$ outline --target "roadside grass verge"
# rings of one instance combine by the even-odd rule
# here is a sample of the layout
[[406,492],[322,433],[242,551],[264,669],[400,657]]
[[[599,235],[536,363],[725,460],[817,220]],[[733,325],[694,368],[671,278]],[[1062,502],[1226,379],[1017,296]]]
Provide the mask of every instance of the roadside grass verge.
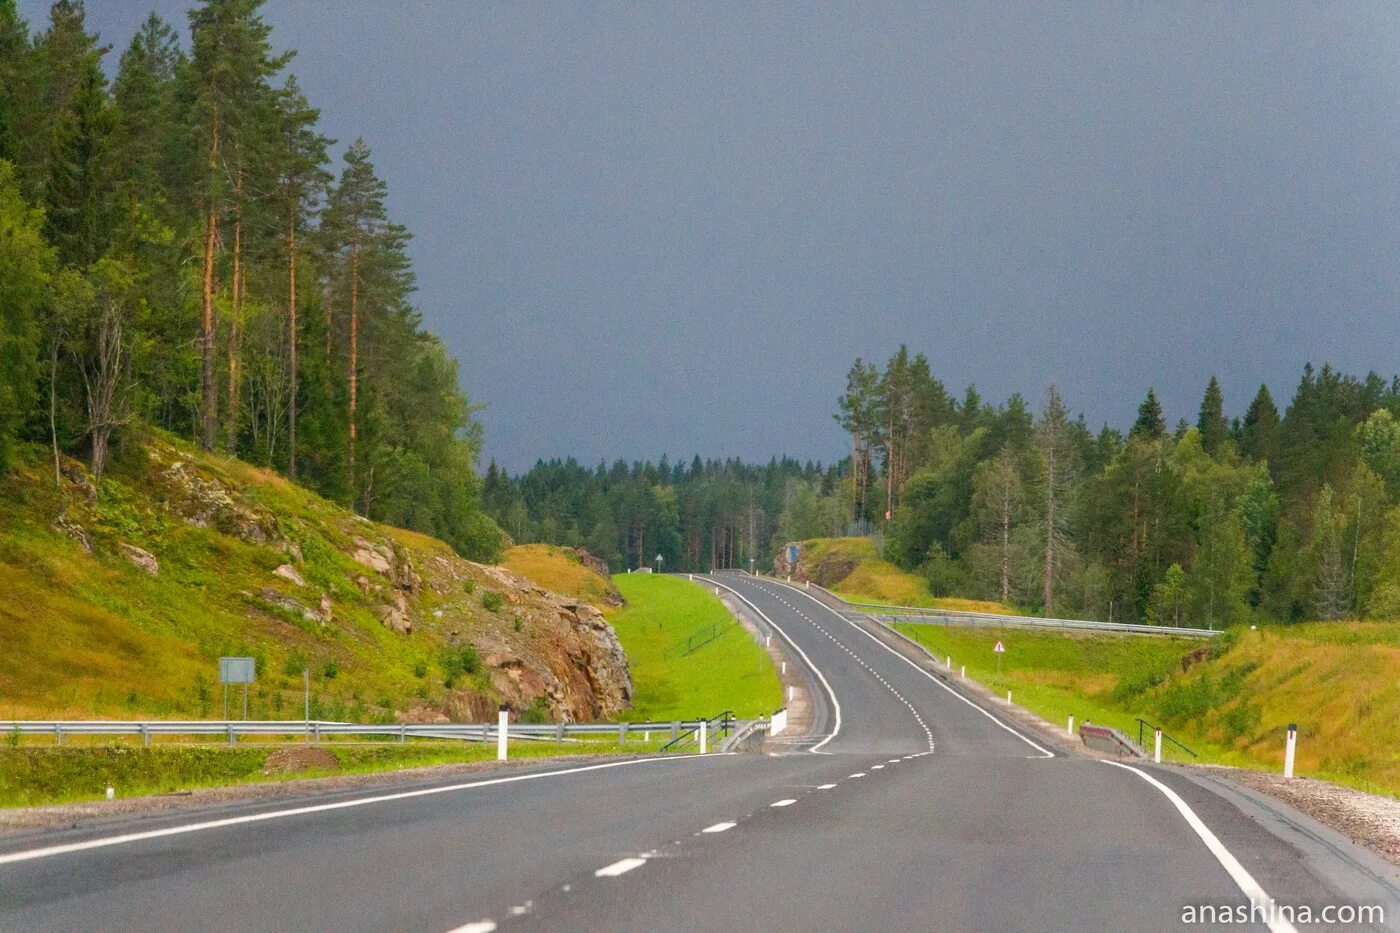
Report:
[[[435,765],[492,761],[497,753],[494,743],[415,740],[407,743],[324,743],[313,746],[265,743],[235,746],[183,744],[163,744],[145,748],[110,744],[101,746],[0,748],[0,807],[20,807],[102,800],[109,785],[120,798],[164,794],[190,789],[281,782],[312,778],[372,773]],[[612,737],[569,742],[511,741],[510,759],[654,752],[669,739],[669,733],[654,733],[648,742],[639,735],[622,744]],[[321,749],[334,756],[335,766],[311,767],[292,773],[265,773],[269,756],[279,749]]]
[[[771,713],[782,705],[782,685],[765,651],[712,593],[685,579],[651,574],[617,574],[612,579],[628,604],[613,614],[610,620],[627,654],[633,679],[633,708],[623,717],[632,721],[680,719],[712,715],[731,708],[740,717],[750,718]],[[719,636],[684,655],[681,648],[687,638],[708,631],[712,625],[720,630]]]
[[[895,627],[930,650],[941,661],[952,655],[954,677],[964,663],[970,677],[1002,697],[1011,689],[1014,702],[1062,728],[1068,715],[1121,729],[1136,740],[1137,716],[1154,723],[1198,753],[1204,762],[1267,770],[1281,769],[1286,725],[1299,724],[1298,772],[1371,792],[1400,797],[1400,637],[1386,624],[1337,622],[1234,630],[1212,641],[1170,637],[1131,637],[904,624]],[[1193,760],[1167,743],[1163,755],[1170,760]],[[993,647],[998,639],[1006,646],[999,675]]]

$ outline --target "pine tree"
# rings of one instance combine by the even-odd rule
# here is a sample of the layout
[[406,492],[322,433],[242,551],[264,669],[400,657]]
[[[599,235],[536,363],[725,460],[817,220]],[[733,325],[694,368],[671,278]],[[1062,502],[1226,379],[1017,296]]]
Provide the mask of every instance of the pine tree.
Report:
[[323,232],[328,244],[335,297],[347,317],[348,339],[346,375],[347,397],[347,458],[348,484],[352,505],[359,502],[364,490],[356,471],[360,430],[361,334],[364,321],[378,318],[379,330],[387,336],[394,319],[409,313],[404,303],[414,284],[404,251],[408,236],[403,227],[389,222],[384,202],[388,187],[378,177],[370,160],[370,151],[363,139],[359,139],[345,152],[343,173],[328,197]]
[[299,346],[297,276],[299,258],[298,234],[314,212],[332,176],[325,168],[330,141],[315,130],[320,112],[310,106],[292,75],[278,97],[279,118],[276,154],[278,172],[278,198],[284,218],[287,277],[287,299],[286,336],[289,358],[288,455],[288,475],[295,478],[297,474],[297,427],[299,370],[298,353]]
[[[265,117],[269,94],[267,80],[283,68],[292,55],[271,55],[269,39],[270,29],[257,14],[263,0],[206,0],[203,6],[190,12],[195,126],[204,141],[205,160],[201,183],[204,216],[201,300],[201,445],[212,450],[218,427],[218,394],[214,379],[215,337],[215,275],[219,217],[237,183],[240,155],[250,150],[252,137]],[[234,293],[237,304],[240,285],[235,274]]]
[[51,251],[42,238],[40,213],[24,204],[16,174],[9,162],[0,160],[0,474],[9,466],[13,438],[30,415],[35,396],[39,367],[39,315],[45,301],[51,264]]
[[1055,580],[1068,555],[1068,507],[1067,496],[1072,484],[1075,466],[1068,414],[1057,387],[1052,384],[1048,389],[1047,401],[1036,429],[1036,446],[1041,458],[1042,480],[1041,484],[1043,549],[1042,595],[1045,615],[1049,616],[1053,612]]
[[14,0],[0,0],[0,159],[14,164],[21,156],[22,135],[26,117],[32,110],[33,96],[29,86],[31,71],[31,52],[28,26],[18,13]]
[[1166,436],[1166,424],[1161,406],[1155,394],[1155,389],[1149,388],[1145,398],[1139,407],[1137,419],[1130,432],[1130,437],[1139,437],[1151,440],[1159,439]]
[[1202,446],[1207,453],[1213,456],[1217,455],[1221,446],[1229,435],[1229,426],[1223,411],[1223,395],[1217,378],[1212,374],[1204,394],[1199,411],[1197,426],[1200,433]]

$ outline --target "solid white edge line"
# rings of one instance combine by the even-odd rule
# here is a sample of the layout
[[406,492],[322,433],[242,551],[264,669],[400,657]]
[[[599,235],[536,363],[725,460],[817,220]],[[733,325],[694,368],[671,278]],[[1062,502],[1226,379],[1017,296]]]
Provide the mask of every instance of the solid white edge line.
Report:
[[620,860],[595,871],[595,877],[617,877],[645,864],[646,859],[639,857],[628,857]]
[[1056,754],[1040,745],[1019,731],[1008,725],[980,705],[959,693],[924,669],[906,656],[892,648],[861,626],[815,598],[804,590],[773,580],[778,586],[784,586],[804,596],[839,619],[845,622],[869,638],[882,648],[905,663],[956,698],[983,715],[1004,730],[1015,736],[1041,753],[1043,758],[1055,758]]
[[725,821],[709,826],[702,830],[703,833],[711,834],[723,832],[735,827],[737,824],[731,821]]
[[0,866],[71,853],[219,828],[266,821],[295,816],[327,812],[379,803],[417,798],[482,787],[562,776],[626,766],[671,761],[697,760],[716,756],[712,754],[657,757],[599,764],[559,770],[512,776],[393,793],[226,818],[64,844],[0,855]]
[[787,634],[784,630],[741,593],[712,577],[707,577],[710,581],[734,594],[737,598],[747,605],[774,629],[801,657],[808,667],[817,677],[827,692],[833,706],[835,725],[831,733],[810,748],[809,752],[818,753],[820,749],[839,734],[841,727],[841,708],[833,690],[824,676],[808,656]]
[[[1115,761],[1101,760],[1105,764],[1134,773],[1156,788],[1168,798],[1254,906],[1265,908],[1273,901],[1258,882],[1180,796],[1168,786],[1139,768]],[[1271,933],[1297,933],[1294,925],[1286,919],[1271,917],[1265,922]]]

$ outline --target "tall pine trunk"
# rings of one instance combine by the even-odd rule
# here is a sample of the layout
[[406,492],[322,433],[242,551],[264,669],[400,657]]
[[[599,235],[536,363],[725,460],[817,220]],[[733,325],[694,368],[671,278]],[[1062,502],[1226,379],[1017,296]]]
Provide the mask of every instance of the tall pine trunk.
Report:
[[217,206],[215,192],[215,175],[218,165],[219,129],[217,109],[211,120],[209,163],[210,176],[207,197],[203,253],[201,346],[202,350],[201,388],[202,446],[204,450],[212,450],[216,439],[218,425],[217,396],[214,377],[214,272],[217,229]]
[[296,430],[298,379],[296,278],[296,204],[295,197],[289,210],[288,233],[288,330],[290,397],[288,416],[288,437],[289,441],[288,476],[295,480],[297,471],[296,460],[297,449]]
[[242,170],[239,169],[235,186],[235,205],[232,268],[232,292],[233,312],[231,317],[227,350],[228,391],[225,415],[226,443],[230,454],[237,454],[241,360],[240,355],[244,273],[241,252],[242,214]]
[[349,500],[353,511],[356,501],[356,468],[357,414],[357,377],[359,320],[358,315],[359,267],[360,257],[358,244],[352,246],[350,260],[350,317],[348,391],[348,478]]
[[1056,474],[1055,449],[1050,445],[1047,452],[1046,499],[1046,540],[1043,579],[1043,591],[1044,611],[1047,618],[1051,615],[1053,603],[1054,553],[1055,542],[1056,498],[1055,490]]
[[1010,489],[1003,484],[1002,509],[1000,587],[1002,604],[1008,604],[1010,599],[1009,575],[1010,563],[1010,532],[1011,504]]

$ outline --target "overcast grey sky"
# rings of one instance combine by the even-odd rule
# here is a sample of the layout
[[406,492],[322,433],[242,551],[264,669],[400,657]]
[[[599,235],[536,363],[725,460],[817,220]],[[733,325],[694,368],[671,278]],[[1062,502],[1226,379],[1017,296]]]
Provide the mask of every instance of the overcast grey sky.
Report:
[[[1219,373],[1233,414],[1265,379],[1283,404],[1307,359],[1387,375],[1397,369],[1395,327],[1400,278],[1400,11],[1388,3],[1051,4],[596,4],[303,1],[267,4],[277,47],[298,49],[294,69],[334,137],[365,136],[390,187],[392,213],[411,229],[423,316],[461,361],[464,387],[484,408],[487,454],[518,470],[540,457],[794,456],[832,460],[846,445],[829,415],[854,356],[883,359],[906,341],[955,392],[972,381],[988,399],[1018,391],[1038,400],[1052,379],[1093,423],[1127,424],[1148,384],[1155,384],[1171,417],[1193,416],[1208,375]],[[88,0],[89,21],[119,53],[150,6],[186,28],[181,0]],[[21,7],[36,26],[48,4],[22,0]]]

